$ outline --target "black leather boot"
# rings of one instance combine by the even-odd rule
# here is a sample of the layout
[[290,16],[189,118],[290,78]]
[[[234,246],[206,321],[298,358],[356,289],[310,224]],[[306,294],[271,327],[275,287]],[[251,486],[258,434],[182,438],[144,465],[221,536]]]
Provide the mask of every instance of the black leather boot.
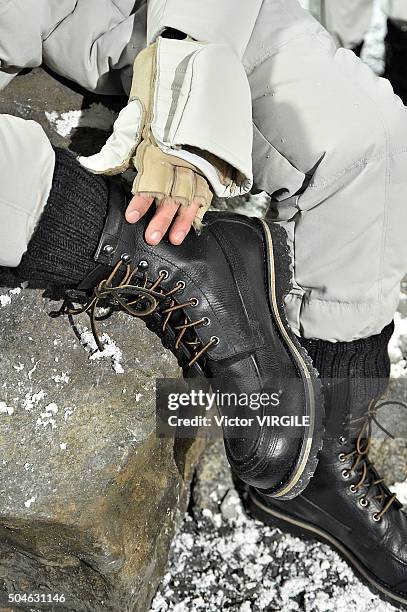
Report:
[[148,246],[143,237],[149,216],[132,226],[123,218],[128,196],[118,183],[109,180],[110,193],[107,220],[95,255],[96,267],[75,291],[68,291],[60,313],[72,316],[87,311],[97,341],[97,306],[109,307],[110,312],[121,311],[135,317],[142,317],[148,326],[176,356],[186,376],[201,376],[216,381],[216,391],[252,394],[272,389],[280,391],[280,406],[263,407],[259,412],[260,416],[278,415],[308,419],[309,426],[298,425],[290,428],[280,423],[274,425],[255,423],[237,436],[225,425],[224,430],[226,451],[233,470],[246,482],[268,492],[271,497],[290,499],[302,491],[314,472],[321,443],[323,404],[319,381],[308,356],[288,327],[283,308],[284,295],[289,289],[289,259],[285,232],[278,225],[233,214],[215,213],[206,215],[204,231],[198,236],[192,232],[181,246],[174,246],[165,240],[155,247]]
[[370,427],[379,406],[375,403],[385,389],[390,366],[386,347],[394,329],[391,324],[379,335],[365,340],[335,344],[319,341],[304,341],[318,368],[324,375],[328,434],[325,440],[318,467],[307,489],[294,500],[283,502],[270,499],[251,488],[248,497],[249,510],[257,518],[299,537],[319,540],[330,545],[352,566],[362,581],[381,597],[395,605],[407,606],[407,516],[396,498],[385,485],[369,459]]
[[406,106],[407,102],[407,28],[398,25],[389,19],[387,22],[387,34],[385,40],[385,70],[383,76],[390,81],[396,94],[400,97]]

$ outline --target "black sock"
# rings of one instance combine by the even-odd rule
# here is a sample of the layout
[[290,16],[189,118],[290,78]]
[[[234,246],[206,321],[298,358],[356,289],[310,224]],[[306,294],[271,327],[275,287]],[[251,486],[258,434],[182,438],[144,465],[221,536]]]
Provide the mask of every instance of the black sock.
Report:
[[55,148],[56,161],[51,192],[44,210],[20,264],[12,273],[20,280],[33,281],[36,286],[44,286],[75,287],[95,267],[94,256],[107,214],[108,196],[108,188],[105,179],[100,176],[92,175],[79,164],[71,152]]
[[349,342],[339,342],[335,343],[321,340],[299,338],[302,345],[306,349],[321,377],[343,379],[348,378],[379,379],[389,377],[390,363],[388,352],[388,344],[394,330],[394,324],[390,323],[381,333],[370,337]]
[[307,351],[320,375],[324,386],[327,431],[335,432],[346,422],[350,413],[354,419],[360,417],[365,413],[370,402],[379,399],[387,389],[390,372],[390,361],[388,353],[388,345],[394,330],[394,324],[390,323],[381,333],[365,339],[361,339],[350,342],[342,342],[334,343],[321,340],[308,340],[300,337],[300,342]]

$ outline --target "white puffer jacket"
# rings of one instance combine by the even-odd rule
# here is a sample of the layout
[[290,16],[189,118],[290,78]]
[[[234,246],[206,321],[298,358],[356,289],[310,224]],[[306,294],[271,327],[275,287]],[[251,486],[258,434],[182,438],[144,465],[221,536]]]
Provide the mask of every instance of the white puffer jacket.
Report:
[[43,62],[58,73],[73,80],[88,89],[102,93],[120,93],[121,87],[117,71],[122,72],[121,76],[125,89],[129,90],[131,77],[131,66],[136,55],[146,44],[155,40],[165,27],[172,27],[182,31],[196,39],[209,42],[223,42],[229,44],[238,56],[242,57],[252,33],[263,0],[253,0],[239,3],[239,11],[236,11],[236,0],[138,0],[135,4],[134,0],[0,0],[0,88],[4,87],[22,68],[38,66]]

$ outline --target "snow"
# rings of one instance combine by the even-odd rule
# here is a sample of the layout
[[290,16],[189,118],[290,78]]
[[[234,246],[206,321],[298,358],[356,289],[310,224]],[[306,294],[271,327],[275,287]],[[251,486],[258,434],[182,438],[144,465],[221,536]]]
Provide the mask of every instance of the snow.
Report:
[[46,406],[44,410],[37,419],[36,424],[37,426],[41,426],[46,427],[51,426],[51,429],[55,429],[57,426],[55,417],[58,413],[58,407],[55,403],[51,403]]
[[70,380],[70,377],[69,377],[67,372],[62,372],[61,374],[53,375],[52,378],[55,382],[55,383],[60,384],[60,383],[64,384],[68,384]]
[[110,337],[107,333],[103,333],[100,338],[103,347],[103,351],[99,351],[94,338],[92,332],[84,326],[79,325],[78,330],[80,331],[81,343],[90,353],[89,360],[94,361],[104,359],[110,360],[113,370],[116,374],[120,374],[124,373],[124,369],[121,363],[122,356],[122,352],[121,350]]
[[372,68],[377,74],[382,74],[384,70],[384,39],[386,32],[386,17],[382,9],[380,0],[375,0],[374,8],[371,26],[366,36],[362,56],[362,60]]
[[21,293],[22,289],[21,287],[18,287],[11,289],[6,293],[1,294],[0,297],[0,307],[4,307],[10,305],[12,301],[12,296],[18,295]]
[[32,357],[32,361],[34,364],[32,368],[29,371],[27,375],[29,380],[31,380],[33,375],[37,368],[40,361],[38,359],[38,361],[34,363],[34,357],[33,359]]
[[225,609],[258,612],[265,610],[281,611],[330,612],[347,612],[352,609],[361,612],[390,612],[395,609],[390,605],[381,602],[357,580],[349,566],[329,547],[315,542],[305,542],[248,518],[244,512],[236,492],[231,488],[228,493],[235,500],[235,518],[225,518],[221,513],[203,512],[198,520],[188,515],[183,526],[173,543],[168,571],[164,578],[162,585],[151,606],[151,612],[217,612]]
[[407,505],[407,482],[402,482],[400,483],[396,483],[390,487],[391,491],[396,494],[398,499],[402,504]]
[[389,344],[389,352],[391,363],[391,378],[403,378],[407,376],[407,363],[405,357],[407,349],[407,318],[403,317],[400,312],[396,312],[394,319],[395,326],[395,330]]
[[72,110],[67,112],[59,113],[57,111],[45,112],[46,117],[57,133],[63,137],[68,137],[75,128],[92,128],[107,131],[111,130],[114,122],[117,117],[117,113],[105,107],[101,102],[91,104],[88,109],[80,110]]
[[66,408],[64,412],[64,419],[65,423],[67,422],[74,413],[76,409],[77,408]]
[[36,501],[36,497],[34,496],[24,502],[24,504],[26,508],[30,508],[31,505]]
[[34,409],[44,398],[45,400],[46,393],[42,390],[41,390],[33,394],[28,393],[27,392],[23,401],[23,407],[26,411],[30,411]]
[[269,206],[270,197],[264,192],[259,194],[254,195],[250,195],[247,200],[243,200],[239,197],[239,204],[233,206],[233,212],[235,213],[244,215],[250,217],[254,217],[263,218],[265,215]]
[[0,305],[3,307],[11,303],[11,297],[8,295],[0,295]]
[[7,406],[6,402],[0,401],[0,414],[5,414],[9,416],[13,415],[14,411],[14,408]]

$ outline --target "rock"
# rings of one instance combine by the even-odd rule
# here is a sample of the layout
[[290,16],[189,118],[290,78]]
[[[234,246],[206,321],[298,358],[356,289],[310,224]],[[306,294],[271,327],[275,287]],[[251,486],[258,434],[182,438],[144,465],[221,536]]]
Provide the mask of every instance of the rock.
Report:
[[[89,154],[97,152],[107,139],[112,123],[117,113],[126,102],[126,98],[119,96],[98,96],[89,92],[70,82],[56,77],[51,73],[40,68],[36,68],[26,73],[20,75],[13,80],[2,93],[0,104],[0,113],[8,113],[26,119],[34,120],[42,126],[52,143],[56,146],[67,147],[76,152],[83,154]],[[91,107],[93,112],[88,112]]]
[[229,491],[233,489],[233,483],[230,468],[224,450],[223,440],[216,440],[207,448],[197,468],[194,480],[194,485],[192,491],[192,501],[191,505],[192,511],[200,516],[202,512],[209,511],[214,514],[218,513],[223,502],[227,497]]
[[237,493],[234,489],[230,489],[222,501],[220,508],[221,513],[224,519],[229,520],[233,520],[238,518],[239,514],[240,503],[240,499]]
[[[158,340],[138,321],[122,316],[100,325],[106,347],[103,354],[86,352],[65,320],[51,319],[46,315],[51,305],[36,291],[16,289],[0,293],[0,372],[0,472],[1,476],[0,507],[0,576],[6,590],[66,594],[66,610],[146,610],[165,567],[167,552],[174,529],[186,507],[194,463],[204,442],[191,443],[159,439],[155,435],[155,412],[154,389],[156,377],[178,377],[179,370],[174,358],[163,350]],[[83,344],[91,347],[90,335],[84,318],[80,324]]]
[[383,401],[396,402],[401,402],[405,407],[390,403],[378,411],[377,416],[378,421],[395,439],[388,438],[383,431],[375,425],[373,428],[372,451],[371,455],[377,466],[380,474],[385,480],[388,485],[392,485],[398,482],[404,482],[407,478],[407,390],[405,378],[401,378],[392,380]]
[[390,440],[392,439],[381,440],[374,437],[372,444],[372,450],[371,455],[380,474],[384,479],[387,485],[392,485],[399,482],[403,482],[407,480],[407,441],[403,439]]
[[[185,512],[194,465],[205,442],[175,441],[155,437],[155,379],[178,377],[180,373],[176,361],[141,323],[123,315],[100,325],[105,347],[103,354],[88,352],[94,349],[86,316],[80,323],[82,346],[65,320],[48,318],[47,313],[53,306],[37,291],[18,288],[0,292],[0,591],[63,594],[67,602],[55,608],[77,612],[106,610],[146,611],[164,570],[170,542],[175,528]],[[85,154],[95,152],[107,138],[115,113],[124,101],[103,96],[103,107],[97,97],[62,83],[40,68],[15,79],[2,95],[0,110],[40,122],[53,143]],[[0,269],[0,286],[13,286],[13,280],[7,270]],[[78,122],[89,126],[70,130]],[[91,104],[99,104],[83,116]]]

